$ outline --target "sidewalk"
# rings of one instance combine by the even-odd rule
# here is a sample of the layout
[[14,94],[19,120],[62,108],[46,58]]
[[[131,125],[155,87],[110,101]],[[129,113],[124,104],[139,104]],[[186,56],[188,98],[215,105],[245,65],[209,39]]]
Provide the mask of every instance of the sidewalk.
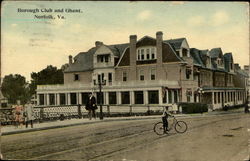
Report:
[[[152,119],[161,118],[161,115],[152,115],[150,116],[140,116],[120,117],[105,117],[102,121],[98,118],[90,120],[88,118],[74,119],[60,121],[60,120],[48,122],[38,123],[34,123],[32,129],[29,124],[28,128],[26,128],[25,125],[21,127],[16,128],[15,126],[11,125],[3,126],[1,127],[1,131],[2,135],[7,135],[21,133],[35,131],[50,129],[57,128],[80,125],[86,124],[97,123],[114,121],[133,120]],[[198,113],[199,114],[175,114],[175,117],[183,117],[181,118],[195,117],[212,116],[224,114],[228,114],[243,113],[242,109],[235,109],[237,110],[223,111],[216,111],[207,113],[207,112],[202,114]]]

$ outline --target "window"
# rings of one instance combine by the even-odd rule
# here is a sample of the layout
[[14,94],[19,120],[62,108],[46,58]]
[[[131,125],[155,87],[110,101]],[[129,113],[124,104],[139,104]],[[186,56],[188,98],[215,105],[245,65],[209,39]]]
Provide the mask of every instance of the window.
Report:
[[103,104],[104,102],[103,92],[100,93],[99,91],[97,94],[97,101],[96,99],[97,104]]
[[155,80],[156,70],[155,69],[151,69],[151,80]]
[[73,105],[77,104],[77,102],[76,93],[70,93],[70,104]]
[[155,59],[155,48],[151,48],[151,59]]
[[121,103],[124,104],[130,104],[130,96],[129,92],[121,92]]
[[90,94],[92,93],[85,92],[83,93],[81,93],[82,100],[82,104],[84,104],[84,106],[87,102],[88,100],[89,102],[89,94]]
[[143,70],[140,70],[140,80],[143,81],[144,79],[144,74]]
[[66,103],[66,95],[64,93],[60,93],[59,95],[60,99],[60,105],[65,105]]
[[108,54],[104,54],[106,55],[97,55],[97,62],[101,62],[101,63],[105,62],[109,62],[110,55]]
[[112,82],[112,73],[108,73],[108,81],[111,82]]
[[146,59],[150,59],[150,49],[148,49],[150,48],[146,49]]
[[193,91],[189,88],[186,90],[187,102],[191,102],[192,92]]
[[101,82],[101,74],[98,74],[98,82]]
[[192,72],[191,68],[187,68],[186,71],[186,79],[190,79],[190,74],[191,76]]
[[105,62],[109,62],[109,55],[105,55],[104,58],[105,58]]
[[127,73],[125,72],[123,72],[123,81],[127,81]]
[[117,104],[117,98],[116,100],[117,96],[116,98],[116,92],[109,92],[109,104]]
[[172,103],[172,91],[170,90],[168,90],[168,103]]
[[165,87],[162,92],[163,94],[163,103],[167,103],[167,91]]
[[102,73],[101,76],[101,81],[104,81],[104,73]]
[[102,74],[98,74],[98,82],[97,83],[104,81],[104,73],[100,73]]
[[148,91],[148,98],[149,104],[158,104],[159,102],[159,95],[158,91]]
[[141,49],[141,60],[144,60],[144,49]]
[[74,81],[78,81],[79,79],[79,74],[74,74]]
[[188,55],[188,50],[184,48],[183,47],[182,52],[183,57],[187,57]]
[[174,92],[174,103],[177,103],[178,101],[178,94],[176,89]]
[[135,104],[143,104],[144,102],[143,91],[136,91],[134,92],[135,96]]
[[137,60],[152,60],[156,58],[155,47],[144,47],[146,48],[141,48],[137,49]]
[[44,101],[44,94],[39,94],[39,105],[44,105],[45,104]]
[[55,95],[53,94],[49,94],[49,105],[55,105]]

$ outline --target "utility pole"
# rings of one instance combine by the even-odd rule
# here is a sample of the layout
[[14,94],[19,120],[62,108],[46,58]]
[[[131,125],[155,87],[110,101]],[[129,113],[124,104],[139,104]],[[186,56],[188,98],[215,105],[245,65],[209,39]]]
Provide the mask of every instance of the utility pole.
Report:
[[102,109],[103,99],[102,95],[103,97],[102,92],[102,86],[105,85],[106,85],[106,80],[101,80],[103,81],[100,80],[99,79],[97,84],[94,82],[95,85],[98,85],[99,89],[100,104],[100,117],[99,115],[100,120],[103,120],[103,112]]

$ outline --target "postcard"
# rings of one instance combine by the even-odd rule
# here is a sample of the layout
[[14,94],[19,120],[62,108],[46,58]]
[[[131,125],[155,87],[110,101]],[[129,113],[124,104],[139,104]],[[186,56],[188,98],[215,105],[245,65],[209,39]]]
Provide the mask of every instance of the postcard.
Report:
[[250,87],[249,74],[249,3],[243,2],[140,1],[3,1],[1,7],[1,75],[0,110],[1,132],[1,159],[10,160],[76,160],[165,161],[171,160],[188,161],[249,160],[249,136],[250,128],[249,105],[249,91]]

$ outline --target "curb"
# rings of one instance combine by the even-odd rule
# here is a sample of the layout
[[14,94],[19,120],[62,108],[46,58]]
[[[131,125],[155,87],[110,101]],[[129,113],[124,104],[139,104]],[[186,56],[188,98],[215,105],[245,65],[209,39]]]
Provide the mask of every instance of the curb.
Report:
[[99,120],[94,121],[90,122],[86,122],[74,123],[66,125],[58,125],[46,127],[35,128],[31,129],[26,129],[14,131],[6,132],[2,132],[1,136],[16,134],[30,132],[46,130],[51,129],[62,128],[66,127],[82,125],[87,124],[99,123],[106,122],[119,121],[134,120],[138,120],[155,119],[160,117],[159,115],[154,117],[149,117],[141,118],[143,117],[133,118],[127,118],[115,119]]

